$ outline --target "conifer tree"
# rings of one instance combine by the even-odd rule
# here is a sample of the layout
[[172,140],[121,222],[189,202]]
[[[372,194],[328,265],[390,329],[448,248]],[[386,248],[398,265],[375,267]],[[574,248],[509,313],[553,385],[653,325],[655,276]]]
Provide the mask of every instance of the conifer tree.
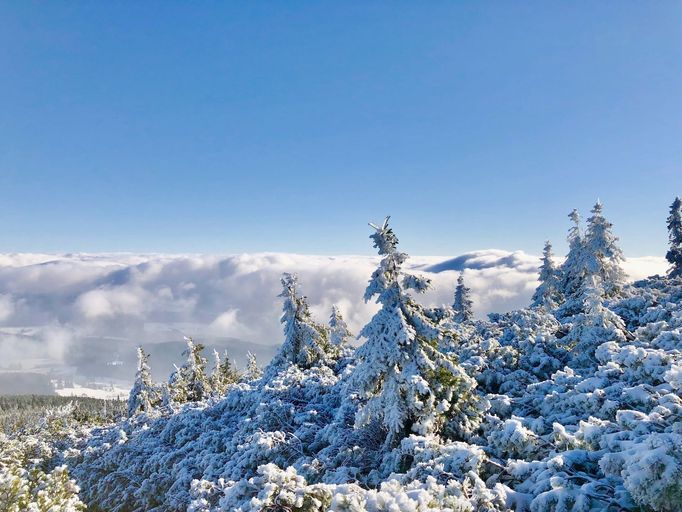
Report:
[[172,406],[173,398],[172,396],[170,382],[166,383],[165,382],[160,384],[158,388],[161,399],[161,406],[165,408],[169,408]]
[[169,384],[172,400],[177,403],[182,403],[188,401],[199,401],[207,397],[210,393],[210,383],[205,370],[207,360],[201,355],[204,348],[204,344],[194,344],[192,337],[186,337],[187,348],[183,353],[187,358],[186,362],[179,368],[176,366],[174,371],[169,380]]
[[682,200],[677,196],[670,208],[670,214],[667,220],[667,225],[669,233],[669,239],[670,247],[666,255],[666,259],[672,265],[668,273],[670,277],[682,277]]
[[610,341],[624,342],[626,338],[626,331],[624,322],[618,315],[604,306],[603,301],[604,292],[600,278],[595,275],[589,276],[581,297],[583,302],[583,313],[576,315],[568,335],[561,340],[570,350],[572,354],[572,364],[578,367],[597,367],[597,361],[595,354],[597,347],[603,343]]
[[352,335],[340,311],[336,305],[333,305],[329,323],[330,341],[332,345],[339,347],[347,343],[352,337]]
[[470,297],[471,289],[465,286],[464,281],[463,272],[461,272],[457,281],[453,306],[454,316],[454,320],[459,323],[468,322],[473,319],[473,302]]
[[284,299],[281,321],[284,325],[285,339],[278,353],[268,367],[273,370],[280,367],[287,362],[295,364],[303,368],[309,368],[317,364],[329,362],[332,352],[328,337],[328,333],[324,327],[314,322],[311,316],[305,296],[299,296],[297,290],[298,283],[297,276],[293,274],[284,273],[281,279],[283,290],[279,296]]
[[224,395],[230,385],[238,381],[240,376],[238,371],[233,366],[226,351],[225,352],[222,358],[221,357],[217,350],[214,349],[214,367],[210,379],[211,389],[214,395],[219,396]]
[[584,303],[582,296],[585,284],[588,277],[586,251],[586,242],[580,224],[581,219],[578,211],[574,208],[568,216],[574,224],[568,231],[567,239],[569,250],[564,262],[559,269],[559,293],[563,301],[554,314],[559,318],[567,318],[582,312]]
[[612,234],[612,224],[603,217],[603,204],[598,200],[592,210],[592,215],[588,220],[588,226],[585,238],[584,248],[585,260],[585,268],[588,274],[597,277],[605,297],[611,297],[619,293],[625,283],[626,276],[621,266],[624,259],[621,249],[617,245],[618,238]]
[[168,380],[168,397],[170,402],[178,404],[187,402],[189,393],[188,384],[185,377],[185,373],[182,368],[174,364],[174,370],[171,374]]
[[466,414],[473,401],[474,380],[467,376],[452,356],[441,353],[437,348],[442,337],[438,328],[425,313],[424,309],[409,296],[408,289],[421,292],[427,289],[430,280],[404,274],[401,267],[408,256],[397,250],[398,240],[388,223],[388,216],[381,226],[370,224],[376,230],[371,236],[375,247],[383,258],[371,277],[364,296],[366,302],[375,297],[381,308],[359,334],[367,339],[356,353],[358,362],[350,381],[361,401],[356,418],[356,426],[360,427],[377,420],[389,432],[385,443],[390,446],[411,431],[422,434],[437,432],[446,421],[447,415]]
[[149,412],[160,403],[160,396],[152,381],[151,372],[148,362],[148,356],[140,345],[137,349],[137,355],[138,361],[135,381],[130,393],[128,401],[128,416],[131,417],[140,412]]
[[559,288],[559,270],[553,261],[552,246],[550,241],[546,241],[543,253],[542,264],[540,267],[539,279],[540,283],[535,292],[532,298],[532,306],[542,306],[549,311],[554,310],[558,305],[561,299]]
[[256,357],[253,353],[247,351],[247,365],[245,373],[245,379],[249,381],[258,379],[262,377],[263,373],[262,369],[258,365]]
[[574,225],[569,229],[567,238],[569,250],[565,260],[560,269],[561,285],[561,292],[564,297],[569,298],[581,292],[586,273],[584,251],[584,241],[580,226],[580,213],[575,209],[568,215]]
[[210,394],[210,384],[205,369],[207,361],[202,355],[204,348],[204,344],[194,344],[193,339],[190,337],[187,338],[187,347],[185,354],[188,360],[184,366],[186,373],[186,380],[188,384],[188,401],[199,401],[206,397]]

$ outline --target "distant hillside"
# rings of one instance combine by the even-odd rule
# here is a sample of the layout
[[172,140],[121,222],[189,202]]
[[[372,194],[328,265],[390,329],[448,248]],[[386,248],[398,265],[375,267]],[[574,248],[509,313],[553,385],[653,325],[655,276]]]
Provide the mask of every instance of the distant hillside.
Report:
[[[113,379],[130,383],[134,375],[136,364],[136,347],[134,343],[102,337],[103,338],[89,338],[86,343],[71,351],[67,356],[69,363],[77,368],[78,375],[93,379]],[[212,338],[206,342],[205,354],[211,359],[214,348],[222,354],[226,350],[230,357],[240,367],[245,366],[247,351],[255,354],[258,360],[264,363],[268,362],[276,352],[277,347],[261,345],[233,338]],[[150,354],[150,364],[154,378],[166,379],[173,370],[175,364],[180,365],[184,360],[185,342],[181,339],[177,341],[158,342],[144,346]],[[197,342],[204,342],[200,338]]]
[[32,394],[45,395],[54,395],[55,393],[48,375],[38,373],[18,371],[0,371],[0,395],[28,395]]

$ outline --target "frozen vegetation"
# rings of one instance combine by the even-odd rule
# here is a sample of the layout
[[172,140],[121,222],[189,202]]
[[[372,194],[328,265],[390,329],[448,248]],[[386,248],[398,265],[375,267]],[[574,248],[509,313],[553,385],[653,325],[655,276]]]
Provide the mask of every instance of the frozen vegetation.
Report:
[[56,510],[131,511],[373,511],[682,511],[682,205],[677,198],[668,217],[670,273],[627,284],[621,265],[623,257],[600,202],[595,205],[584,228],[577,212],[572,212],[568,256],[558,265],[547,242],[532,306],[476,320],[465,276],[460,276],[451,306],[428,308],[419,303],[419,295],[430,287],[429,279],[404,271],[406,258],[388,221],[372,227],[371,239],[381,259],[370,278],[364,298],[380,305],[375,315],[354,340],[338,308],[333,308],[327,325],[313,318],[295,274],[282,276],[283,341],[276,357],[262,370],[251,355],[246,369],[237,371],[226,354],[215,354],[210,364],[201,345],[188,338],[183,363],[175,368],[167,383],[153,383],[147,354],[139,348],[137,373],[124,420],[105,425],[73,421],[70,411],[54,411],[40,427],[0,438],[0,510]]

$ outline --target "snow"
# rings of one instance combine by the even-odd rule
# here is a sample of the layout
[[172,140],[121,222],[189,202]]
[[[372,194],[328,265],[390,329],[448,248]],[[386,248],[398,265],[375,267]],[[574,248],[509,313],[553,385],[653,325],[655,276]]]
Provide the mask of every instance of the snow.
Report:
[[[489,315],[488,320],[458,317],[452,307],[423,304],[422,299],[434,282],[411,265],[388,221],[372,227],[371,239],[379,253],[363,298],[377,303],[374,314],[360,331],[362,345],[353,348],[340,309],[333,309],[329,326],[310,307],[297,277],[286,272],[282,277],[282,348],[261,375],[253,359],[245,376],[233,375],[229,383],[206,377],[200,345],[188,340],[186,362],[169,382],[160,384],[164,397],[147,408],[142,391],[154,389],[142,351],[136,384],[131,396],[131,416],[112,425],[75,426],[64,420],[50,425],[58,434],[43,442],[50,471],[68,468],[58,492],[76,505],[81,501],[96,510],[227,512],[281,510],[312,511],[412,511],[569,512],[607,510],[676,512],[682,502],[682,279],[657,275],[628,285],[621,280],[622,258],[598,203],[583,236],[576,213],[571,215],[574,258],[558,268],[557,303],[543,300],[533,306]],[[24,481],[1,473],[0,481]],[[183,389],[199,389],[200,393],[177,392]]]
[[71,396],[76,397],[87,397],[101,399],[127,399],[130,392],[130,388],[121,387],[117,385],[107,385],[101,388],[92,388],[75,384],[71,387],[66,387],[55,390],[58,395],[67,397]]

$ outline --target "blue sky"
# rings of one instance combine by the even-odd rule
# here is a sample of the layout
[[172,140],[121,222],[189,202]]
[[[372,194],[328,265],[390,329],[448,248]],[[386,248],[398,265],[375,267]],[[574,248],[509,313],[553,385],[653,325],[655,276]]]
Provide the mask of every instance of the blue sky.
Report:
[[326,254],[371,253],[366,222],[390,213],[404,249],[411,253],[447,255],[488,247],[539,252],[548,237],[562,250],[571,207],[586,212],[599,196],[627,255],[662,255],[666,246],[665,219],[670,202],[682,189],[682,4],[676,2],[212,2],[11,2],[0,3],[0,251],[154,251],[199,252],[283,251]]

